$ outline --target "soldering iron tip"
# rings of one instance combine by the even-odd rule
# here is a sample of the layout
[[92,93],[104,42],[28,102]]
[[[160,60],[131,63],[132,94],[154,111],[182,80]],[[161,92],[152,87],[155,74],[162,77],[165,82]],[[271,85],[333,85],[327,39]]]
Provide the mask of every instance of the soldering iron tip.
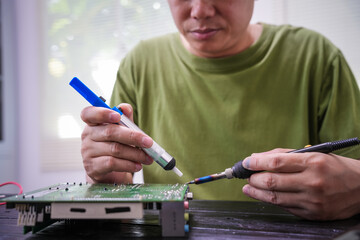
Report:
[[187,182],[187,184],[194,184],[195,183],[194,179],[193,181]]

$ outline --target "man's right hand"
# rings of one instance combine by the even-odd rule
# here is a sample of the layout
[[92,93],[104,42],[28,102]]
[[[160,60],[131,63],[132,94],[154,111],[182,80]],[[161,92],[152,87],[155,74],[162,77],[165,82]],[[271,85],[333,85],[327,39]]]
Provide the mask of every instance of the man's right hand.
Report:
[[[152,147],[153,140],[144,133],[130,129],[120,124],[113,123],[120,123],[121,115],[110,109],[99,107],[94,107],[90,106],[83,109],[81,113],[81,118],[86,124],[82,134],[82,142],[81,151],[84,167],[88,176],[87,179],[89,182],[122,183],[132,183],[132,173],[142,170],[142,164],[150,164],[154,161],[138,147],[147,148]],[[132,106],[128,104],[120,104],[122,111],[129,119],[133,120]]]

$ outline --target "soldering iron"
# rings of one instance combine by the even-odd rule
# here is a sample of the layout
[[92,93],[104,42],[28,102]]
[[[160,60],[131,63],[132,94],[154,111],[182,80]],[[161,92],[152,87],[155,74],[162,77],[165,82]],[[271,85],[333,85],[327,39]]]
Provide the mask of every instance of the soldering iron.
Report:
[[[223,172],[210,175],[198,178],[187,183],[190,184],[200,184],[208,182],[225,178],[229,179],[234,178],[245,179],[250,177],[251,175],[263,171],[254,171],[244,168],[242,164],[243,159],[235,164],[232,168],[228,168]],[[312,146],[308,146],[304,148],[287,152],[290,153],[299,153],[312,152],[329,153],[341,149],[349,147],[360,144],[360,140],[357,138],[352,138],[350,139],[340,140],[338,141],[328,142]]]

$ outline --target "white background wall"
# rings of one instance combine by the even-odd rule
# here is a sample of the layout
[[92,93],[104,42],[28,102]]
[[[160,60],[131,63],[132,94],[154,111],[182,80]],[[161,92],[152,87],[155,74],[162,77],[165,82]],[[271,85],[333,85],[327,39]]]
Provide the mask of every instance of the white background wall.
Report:
[[[40,125],[45,92],[43,93],[44,67],[41,60],[44,56],[44,39],[41,31],[43,26],[38,24],[42,9],[40,2],[46,0],[1,0],[2,8],[2,23],[3,27],[2,42],[6,45],[3,49],[3,65],[4,71],[3,78],[5,91],[3,91],[4,100],[5,140],[0,143],[0,183],[8,181],[16,181],[23,185],[25,192],[59,182],[75,182],[84,181],[84,173],[81,167],[74,167],[72,171],[68,169],[52,170],[46,170],[42,165],[41,157],[46,149],[43,145]],[[304,0],[300,1],[294,0],[258,0],[255,4],[254,23],[259,21],[277,24],[288,23],[295,25],[304,26],[320,32],[332,40],[344,53],[359,82],[360,79],[360,47],[358,43],[360,36],[360,1],[354,0]],[[0,188],[0,192],[17,192],[16,188]],[[56,153],[56,157],[60,159],[68,153]],[[161,24],[152,27],[161,28]],[[75,154],[79,158],[79,149]]]

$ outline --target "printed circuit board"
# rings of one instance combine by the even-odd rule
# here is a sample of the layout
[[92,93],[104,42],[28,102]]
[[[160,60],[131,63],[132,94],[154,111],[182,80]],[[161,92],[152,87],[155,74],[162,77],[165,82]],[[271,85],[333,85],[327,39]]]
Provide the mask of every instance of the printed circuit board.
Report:
[[158,211],[163,236],[184,236],[190,227],[186,223],[187,220],[185,211],[188,207],[188,200],[190,195],[188,185],[184,184],[103,184],[73,183],[61,183],[26,193],[3,199],[6,203],[7,208],[16,208],[19,212],[18,225],[24,226],[24,232],[32,231],[35,232],[56,221],[67,219],[83,220],[96,219],[142,219],[147,210]]

